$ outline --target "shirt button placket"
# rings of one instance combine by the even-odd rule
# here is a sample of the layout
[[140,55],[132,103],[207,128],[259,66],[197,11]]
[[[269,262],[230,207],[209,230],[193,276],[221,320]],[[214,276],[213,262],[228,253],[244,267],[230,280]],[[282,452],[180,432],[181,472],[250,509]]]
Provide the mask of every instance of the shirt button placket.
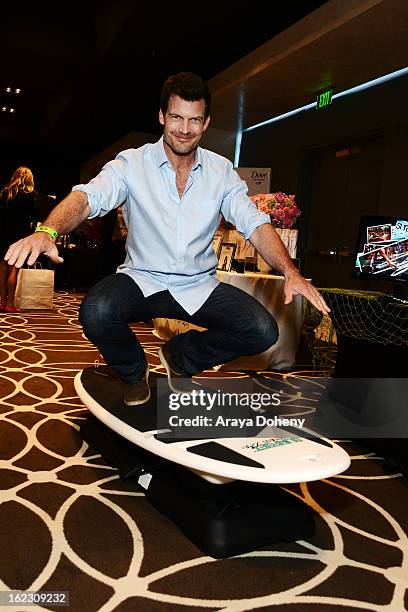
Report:
[[184,261],[184,257],[180,255],[183,251],[182,247],[183,239],[182,216],[183,201],[181,197],[177,218],[177,263],[181,265]]

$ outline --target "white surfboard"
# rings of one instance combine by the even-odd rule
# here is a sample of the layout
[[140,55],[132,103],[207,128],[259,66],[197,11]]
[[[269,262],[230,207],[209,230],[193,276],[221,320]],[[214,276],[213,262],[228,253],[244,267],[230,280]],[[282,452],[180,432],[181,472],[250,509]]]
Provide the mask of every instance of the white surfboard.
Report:
[[299,430],[299,434],[291,432],[278,437],[269,436],[267,427],[257,437],[243,438],[229,438],[204,440],[164,441],[157,438],[158,431],[155,427],[155,408],[154,400],[140,406],[127,407],[122,401],[122,383],[118,378],[101,375],[91,367],[77,374],[74,381],[76,392],[83,403],[98,420],[122,437],[142,448],[163,458],[191,469],[210,482],[223,483],[229,480],[239,480],[264,483],[286,484],[319,480],[334,476],[346,470],[350,465],[350,459],[347,453],[337,444],[324,438],[309,436],[306,432]]

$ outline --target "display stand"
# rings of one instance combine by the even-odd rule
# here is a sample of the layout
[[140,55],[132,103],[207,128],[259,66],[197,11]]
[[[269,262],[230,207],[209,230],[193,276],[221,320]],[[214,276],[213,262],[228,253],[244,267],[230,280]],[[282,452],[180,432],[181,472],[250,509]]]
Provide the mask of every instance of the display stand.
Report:
[[314,533],[314,523],[312,514],[305,504],[276,485],[235,481],[224,484],[213,484],[204,480],[186,468],[165,460],[138,447],[121,437],[90,415],[83,423],[80,430],[82,438],[92,447],[99,452],[106,462],[118,469],[122,478],[133,481],[145,494],[152,506],[172,520],[187,537],[206,554],[216,558],[223,558],[248,552],[278,541],[293,541],[312,537]]

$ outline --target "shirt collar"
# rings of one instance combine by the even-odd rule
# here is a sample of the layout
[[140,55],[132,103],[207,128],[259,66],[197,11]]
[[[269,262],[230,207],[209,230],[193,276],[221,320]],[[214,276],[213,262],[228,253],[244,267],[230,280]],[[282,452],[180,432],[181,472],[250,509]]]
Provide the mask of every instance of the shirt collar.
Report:
[[[170,163],[165,152],[163,142],[163,135],[154,145],[154,152],[156,159],[158,167],[160,167],[166,163]],[[202,151],[201,147],[197,147],[195,160],[192,167],[192,170],[196,170],[198,167],[203,165],[203,158]]]
[[163,136],[153,145],[154,148],[154,152],[158,167],[160,167],[164,164],[169,162],[164,149],[163,140]]
[[195,160],[193,165],[192,170],[196,170],[200,165],[202,168],[203,162],[203,158],[202,151],[201,147],[197,147],[196,151],[196,155]]

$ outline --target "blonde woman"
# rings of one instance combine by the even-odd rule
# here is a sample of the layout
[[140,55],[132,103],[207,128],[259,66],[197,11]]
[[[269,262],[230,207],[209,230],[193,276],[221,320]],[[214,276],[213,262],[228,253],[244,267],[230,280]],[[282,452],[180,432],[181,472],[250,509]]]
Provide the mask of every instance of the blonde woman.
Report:
[[34,204],[35,196],[33,175],[30,169],[26,167],[19,167],[14,172],[10,180],[3,188],[0,193],[0,312],[19,312],[14,303],[18,269],[14,265],[10,265],[3,259],[10,244],[23,238],[31,233],[34,214]]

